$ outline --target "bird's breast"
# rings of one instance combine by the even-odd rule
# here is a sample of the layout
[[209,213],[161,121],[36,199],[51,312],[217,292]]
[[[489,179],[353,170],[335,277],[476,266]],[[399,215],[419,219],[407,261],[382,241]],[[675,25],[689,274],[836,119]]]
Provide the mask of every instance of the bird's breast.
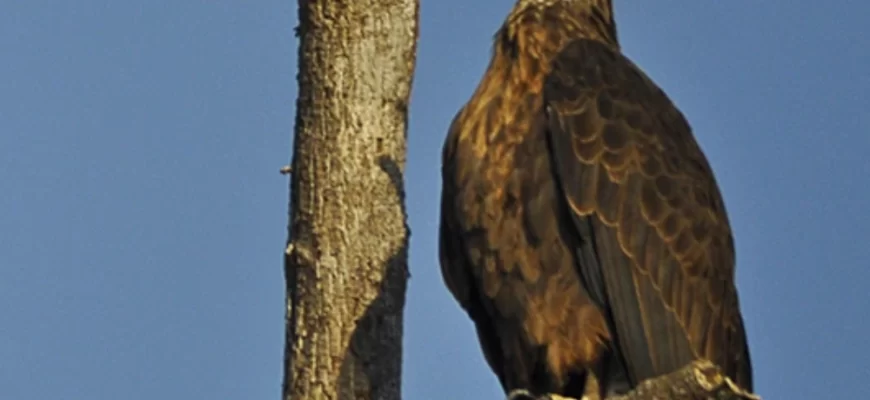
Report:
[[535,109],[535,105],[517,101],[518,107],[504,108],[510,98],[502,98],[486,112],[467,112],[455,127],[458,132],[446,178],[452,189],[451,208],[460,231],[468,267],[483,301],[490,304],[506,345],[528,349],[528,357],[536,357],[532,349],[546,348],[546,365],[557,374],[593,363],[607,334],[602,315],[590,301],[581,283],[576,266],[574,238],[565,235],[570,230],[561,224],[570,224],[565,201],[557,189],[542,114]]

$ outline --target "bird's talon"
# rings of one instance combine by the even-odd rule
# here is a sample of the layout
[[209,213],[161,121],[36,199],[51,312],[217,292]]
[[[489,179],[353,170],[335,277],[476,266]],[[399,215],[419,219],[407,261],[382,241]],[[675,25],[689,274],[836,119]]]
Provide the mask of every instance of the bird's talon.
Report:
[[548,400],[546,396],[540,398],[533,395],[527,390],[523,389],[515,389],[508,394],[506,400]]

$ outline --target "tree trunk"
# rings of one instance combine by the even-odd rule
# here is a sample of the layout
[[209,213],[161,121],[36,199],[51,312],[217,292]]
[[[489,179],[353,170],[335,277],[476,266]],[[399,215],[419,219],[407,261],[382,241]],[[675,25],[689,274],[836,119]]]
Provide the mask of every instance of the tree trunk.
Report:
[[289,236],[285,262],[287,295],[285,357],[283,399],[379,399],[392,400],[401,399],[402,328],[407,276],[407,248],[409,235],[404,204],[404,175],[408,105],[415,63],[419,0],[299,0],[299,82],[293,160],[290,167],[291,187]]

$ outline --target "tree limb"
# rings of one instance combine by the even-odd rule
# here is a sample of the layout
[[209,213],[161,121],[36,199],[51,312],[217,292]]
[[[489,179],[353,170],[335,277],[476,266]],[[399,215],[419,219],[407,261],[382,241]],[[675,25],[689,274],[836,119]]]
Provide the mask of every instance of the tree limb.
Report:
[[[659,399],[682,400],[710,399],[733,400],[761,400],[761,398],[740,388],[730,379],[723,375],[720,369],[709,361],[698,360],[672,373],[647,380],[640,383],[636,389],[624,395],[608,397],[604,400],[650,400]],[[574,399],[552,394],[536,398],[521,390],[515,390],[508,396],[508,400],[592,400],[585,397],[581,399]]]

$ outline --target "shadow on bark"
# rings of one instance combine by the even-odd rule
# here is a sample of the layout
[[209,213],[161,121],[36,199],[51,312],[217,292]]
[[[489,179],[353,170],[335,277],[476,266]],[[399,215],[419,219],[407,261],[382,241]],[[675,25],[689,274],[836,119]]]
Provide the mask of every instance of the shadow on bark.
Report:
[[407,224],[404,184],[402,171],[394,160],[386,156],[381,156],[378,161],[379,166],[389,177],[399,201],[406,232],[400,247],[396,251],[386,262],[385,273],[378,289],[378,295],[371,303],[362,317],[358,320],[350,341],[347,356],[342,364],[339,379],[339,392],[344,388],[355,388],[356,393],[352,393],[353,399],[401,399],[401,387],[403,318],[407,281],[410,275],[408,269],[408,250],[410,230]]

